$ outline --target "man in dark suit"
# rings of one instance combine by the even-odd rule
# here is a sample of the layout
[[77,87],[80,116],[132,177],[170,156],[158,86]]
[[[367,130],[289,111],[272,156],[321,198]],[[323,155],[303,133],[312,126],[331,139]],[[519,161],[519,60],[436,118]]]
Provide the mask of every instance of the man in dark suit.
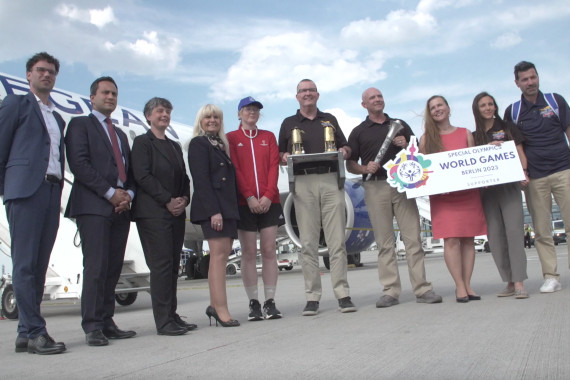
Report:
[[45,319],[41,316],[40,307],[43,296],[47,268],[59,225],[59,217],[64,168],[63,133],[65,123],[49,98],[59,70],[59,61],[43,51],[29,59],[26,66],[26,75],[31,91],[26,95],[7,95],[0,107],[0,193],[3,197],[10,229],[13,270],[13,286],[19,311],[18,335],[15,345],[15,351],[42,354],[56,354],[66,350],[64,343],[56,343],[47,333]]
[[82,243],[83,261],[84,267],[81,303],[82,315],[82,327],[86,335],[86,343],[91,346],[102,346],[108,344],[108,339],[118,339],[129,338],[137,334],[133,331],[124,331],[119,329],[113,320],[115,303],[115,288],[121,273],[130,225],[130,203],[134,196],[135,187],[130,164],[130,150],[126,134],[112,124],[111,115],[117,105],[118,89],[112,77],[101,77],[94,81],[90,89],[90,98],[93,110],[89,116],[73,118],[70,123],[65,138],[69,167],[75,177],[66,211],[64,216],[76,219]]

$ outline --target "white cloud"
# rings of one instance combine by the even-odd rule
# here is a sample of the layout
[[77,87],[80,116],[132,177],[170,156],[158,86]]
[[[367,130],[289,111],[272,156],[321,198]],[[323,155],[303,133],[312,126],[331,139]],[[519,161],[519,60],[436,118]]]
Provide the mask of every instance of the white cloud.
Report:
[[343,28],[340,33],[342,39],[347,45],[364,47],[365,46],[383,47],[401,44],[421,38],[424,38],[434,33],[438,27],[436,19],[430,14],[425,12],[398,10],[389,13],[385,19],[381,20],[372,20],[368,18],[352,22]]
[[453,2],[452,0],[422,0],[418,3],[417,8],[416,8],[418,12],[423,13],[429,13],[434,11],[435,10],[446,7],[454,3]]
[[94,9],[89,9],[90,21],[91,23],[99,28],[101,28],[110,23],[116,23],[116,21],[113,10],[110,6],[108,6],[102,10]]
[[362,119],[348,115],[343,109],[339,108],[330,108],[332,109],[327,109],[322,112],[330,113],[335,116],[347,140],[348,140],[350,133],[353,129],[355,127],[361,123]]
[[375,54],[367,59],[362,59],[356,51],[347,49],[343,50],[314,33],[306,32],[287,33],[251,40],[242,48],[240,58],[228,70],[224,79],[212,86],[212,96],[219,100],[230,100],[238,98],[245,93],[262,95],[267,99],[290,99],[294,94],[294,88],[300,79],[311,78],[318,84],[320,93],[338,90],[360,82],[382,80],[386,74],[380,70],[384,62],[382,54]]
[[[155,31],[144,32],[144,37],[138,39],[134,42],[125,41],[113,42],[108,41],[104,43],[104,48],[108,54],[106,60],[111,61],[109,66],[116,70],[136,71],[140,74],[145,73],[150,73],[157,74],[161,72],[166,72],[175,69],[180,60],[180,50],[181,41],[175,38],[162,37]],[[120,62],[120,66],[117,67],[113,62]],[[114,57],[118,61],[113,61]]]
[[70,5],[63,3],[56,7],[55,12],[63,17],[71,20],[94,25],[100,29],[110,23],[117,23],[113,10],[109,5],[103,9],[81,9],[73,4]]
[[74,20],[86,22],[88,19],[88,12],[79,10],[75,5],[60,4],[56,9],[56,13],[64,17]]
[[521,36],[516,32],[508,32],[501,35],[494,41],[489,45],[496,49],[504,49],[520,44],[522,40]]
[[416,10],[420,12],[430,13],[436,10],[449,7],[458,8],[462,8],[470,5],[474,3],[485,1],[485,2],[489,2],[491,0],[421,0],[418,4]]

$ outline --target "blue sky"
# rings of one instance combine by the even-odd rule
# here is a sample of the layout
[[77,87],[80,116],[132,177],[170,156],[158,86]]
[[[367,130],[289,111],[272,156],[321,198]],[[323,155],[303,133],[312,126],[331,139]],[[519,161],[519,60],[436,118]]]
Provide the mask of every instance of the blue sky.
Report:
[[295,86],[302,77],[314,79],[320,91],[319,109],[335,113],[346,135],[367,115],[360,104],[362,92],[370,86],[378,87],[384,93],[387,113],[407,121],[418,135],[422,134],[422,120],[426,99],[433,94],[446,95],[451,107],[453,124],[473,129],[472,98],[483,89],[495,95],[501,110],[520,96],[512,74],[514,63],[527,59],[537,65],[543,90],[570,96],[568,66],[570,55],[570,3],[566,0],[551,0],[545,5],[538,1],[458,0],[296,1],[145,1],[128,0],[107,2],[80,0],[72,1],[0,0],[0,23],[3,33],[0,49],[0,72],[23,77],[25,62],[34,53],[46,50],[63,63],[55,87],[86,95],[90,84],[99,75],[112,75],[119,85],[119,103],[126,107],[140,110],[148,99],[154,96],[168,97],[174,105],[173,120],[192,125],[198,108],[207,103],[219,104],[224,111],[226,131],[238,128],[237,105],[242,97],[252,95],[264,104],[259,126],[277,134],[282,120],[296,111]]

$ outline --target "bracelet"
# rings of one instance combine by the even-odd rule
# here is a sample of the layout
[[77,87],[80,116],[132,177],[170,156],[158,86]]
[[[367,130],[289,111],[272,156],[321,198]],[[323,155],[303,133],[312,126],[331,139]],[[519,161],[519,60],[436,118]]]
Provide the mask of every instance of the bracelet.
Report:
[[247,197],[246,199],[248,202],[251,198],[255,198],[256,197],[252,195],[252,196]]

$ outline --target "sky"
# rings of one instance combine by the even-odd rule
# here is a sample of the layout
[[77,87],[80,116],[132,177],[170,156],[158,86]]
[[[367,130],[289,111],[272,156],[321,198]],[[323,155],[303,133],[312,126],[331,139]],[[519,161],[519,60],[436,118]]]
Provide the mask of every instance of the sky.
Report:
[[534,1],[486,0],[447,0],[257,1],[134,0],[106,1],[76,0],[72,1],[0,0],[0,24],[3,30],[0,46],[0,72],[24,78],[26,60],[36,52],[47,51],[62,62],[55,87],[85,95],[93,80],[102,75],[114,76],[119,88],[119,103],[124,107],[141,110],[147,100],[155,96],[167,97],[174,104],[172,120],[192,126],[199,107],[208,103],[218,104],[224,112],[225,130],[230,131],[238,127],[237,104],[244,96],[253,96],[264,105],[258,126],[278,134],[282,120],[299,109],[294,95],[297,83],[304,78],[314,79],[320,93],[319,108],[336,116],[347,138],[351,130],[367,116],[361,105],[361,93],[369,87],[377,87],[384,93],[387,114],[406,121],[419,137],[423,132],[423,116],[426,100],[433,94],[445,95],[450,104],[452,125],[473,129],[472,100],[479,91],[488,91],[496,97],[501,112],[521,94],[514,82],[513,67],[520,60],[529,60],[537,66],[543,91],[570,95],[570,77],[567,66],[570,61],[570,4],[567,0]]

